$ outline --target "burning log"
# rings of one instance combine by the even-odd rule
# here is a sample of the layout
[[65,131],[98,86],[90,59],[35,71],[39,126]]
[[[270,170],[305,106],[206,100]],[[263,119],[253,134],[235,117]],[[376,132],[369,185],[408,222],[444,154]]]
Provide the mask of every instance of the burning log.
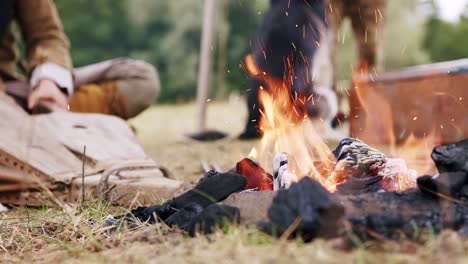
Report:
[[[289,237],[300,236],[307,241],[320,237],[325,238],[342,237],[347,229],[363,240],[384,238],[395,239],[418,239],[428,232],[438,233],[443,229],[451,229],[468,236],[468,196],[461,192],[457,193],[454,199],[444,199],[434,195],[430,195],[418,189],[411,189],[404,192],[378,192],[355,195],[338,195],[327,192],[318,182],[306,177],[292,185],[290,189],[274,192],[238,193],[227,199],[224,204],[239,208],[241,223],[246,224],[258,223],[261,229],[273,235]],[[258,212],[267,211],[266,215]],[[264,218],[259,220],[259,215]],[[468,187],[466,183],[464,187]]]
[[[336,149],[332,152],[336,160],[330,171],[322,170],[326,174],[322,175],[325,179],[322,183],[331,191],[336,191],[340,194],[354,194],[379,191],[401,191],[416,186],[416,171],[408,169],[404,160],[395,158],[387,158],[384,154],[377,150],[372,148],[358,139],[350,138],[345,138],[339,144]],[[287,189],[293,182],[297,182],[299,177],[297,175],[300,171],[294,157],[286,153],[278,153],[273,160],[273,168],[274,190]],[[315,167],[319,167],[317,163]]]
[[[395,239],[405,238],[416,239],[420,238],[423,230],[429,230],[436,233],[447,227],[468,236],[468,159],[467,154],[468,140],[434,149],[432,156],[441,175],[418,178],[418,189],[407,186],[407,190],[400,192],[394,191],[400,182],[400,173],[410,174],[403,161],[388,159],[382,154],[356,139],[344,139],[333,153],[337,160],[337,171],[346,175],[335,175],[335,179],[343,179],[337,187],[338,194],[327,191],[322,184],[309,177],[304,177],[287,188],[280,178],[294,172],[295,161],[289,156],[283,153],[275,156],[274,175],[280,190],[276,192],[265,191],[255,192],[239,192],[248,187],[273,189],[272,176],[250,159],[245,159],[237,164],[236,170],[239,174],[232,172],[222,174],[212,171],[208,172],[193,190],[187,192],[162,205],[137,208],[123,218],[135,217],[143,221],[155,222],[159,219],[170,225],[175,225],[191,234],[212,232],[216,226],[222,226],[226,223],[256,223],[262,229],[274,235],[285,237],[300,236],[307,241],[320,237],[328,238],[344,236],[346,228],[362,239],[388,238]],[[337,195],[350,192],[354,195]],[[217,203],[224,200],[222,204]]]
[[[342,235],[343,227],[348,224],[352,232],[362,239],[388,238],[395,239],[404,238],[417,239],[424,234],[423,229],[438,233],[443,229],[453,229],[464,235],[468,235],[468,182],[468,174],[465,170],[465,166],[468,162],[468,158],[462,155],[449,155],[450,149],[456,153],[464,150],[467,141],[448,146],[443,146],[435,149],[432,155],[437,165],[443,172],[437,177],[425,177],[418,179],[419,189],[412,188],[403,192],[383,192],[363,193],[356,195],[337,195],[329,193],[318,183],[307,177],[296,183],[286,190],[281,190],[269,197],[261,194],[263,202],[255,206],[261,210],[269,206],[267,217],[259,225],[270,233],[278,235],[301,235],[305,240],[310,240],[316,237],[333,237]],[[243,200],[243,205],[236,204],[240,210],[240,216],[243,221],[248,222],[251,211],[245,209],[258,198],[251,194],[243,199],[241,193],[236,195],[236,199],[228,199],[226,203],[233,206],[236,201]],[[382,182],[384,176],[378,176],[358,178],[350,178],[342,184],[353,185],[355,180],[362,182],[362,186],[373,188]],[[267,201],[268,197],[272,201],[270,206]],[[429,189],[429,182],[434,188]]]
[[344,138],[333,152],[334,156],[335,155],[337,162],[330,177],[327,181],[337,184],[337,189],[340,194],[352,194],[368,192],[373,192],[381,190],[388,191],[401,191],[416,186],[416,171],[408,169],[404,160],[395,158],[388,158],[382,153],[357,139],[351,138]]
[[254,189],[259,191],[264,190],[273,190],[273,176],[265,170],[255,162],[248,158],[244,158],[244,159],[237,163],[235,171],[239,174],[245,176],[247,179],[247,183],[245,189],[249,190],[250,189]]

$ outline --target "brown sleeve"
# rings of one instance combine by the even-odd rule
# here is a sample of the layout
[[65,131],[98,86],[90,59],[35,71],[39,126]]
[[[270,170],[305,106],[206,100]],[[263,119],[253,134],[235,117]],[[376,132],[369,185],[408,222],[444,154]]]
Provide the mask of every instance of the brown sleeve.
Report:
[[27,71],[29,75],[35,67],[41,64],[48,63],[56,64],[70,70],[72,69],[72,64],[69,52],[69,42],[65,34],[59,17],[55,5],[52,0],[16,0],[16,17],[20,27],[25,44],[27,60]]

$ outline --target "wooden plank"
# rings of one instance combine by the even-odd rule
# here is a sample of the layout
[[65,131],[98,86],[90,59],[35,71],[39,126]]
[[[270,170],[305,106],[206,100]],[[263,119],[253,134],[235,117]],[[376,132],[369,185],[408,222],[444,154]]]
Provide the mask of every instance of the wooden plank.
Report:
[[365,76],[358,78],[358,81],[365,81],[388,82],[399,82],[403,80],[424,78],[431,77],[438,75],[442,75],[464,73],[468,73],[468,59],[461,59],[459,60],[449,61],[430,64],[421,65],[410,67],[405,68],[400,70],[391,71],[377,74],[372,74],[372,76]]
[[[404,78],[391,81],[378,81],[370,82],[368,86],[360,84],[361,89],[373,89],[388,103],[392,114],[393,129],[398,143],[403,143],[412,134],[420,138],[432,132],[439,134],[443,143],[452,143],[468,137],[468,97],[468,90],[466,86],[468,79],[468,72],[458,72],[460,73],[440,74],[423,78]],[[372,128],[365,128],[366,114],[353,90],[350,97],[350,122],[351,135],[361,138],[366,141],[362,136],[363,130]],[[384,106],[375,104],[375,109],[368,109],[375,114],[379,114]],[[386,144],[384,135],[381,142],[368,142],[378,144]]]

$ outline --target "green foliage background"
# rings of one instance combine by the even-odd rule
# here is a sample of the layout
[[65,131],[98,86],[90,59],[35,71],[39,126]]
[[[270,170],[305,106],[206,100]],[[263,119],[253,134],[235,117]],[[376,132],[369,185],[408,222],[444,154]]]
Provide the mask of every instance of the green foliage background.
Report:
[[[112,58],[124,56],[143,59],[155,65],[159,72],[162,84],[162,94],[158,101],[171,102],[190,100],[195,96],[203,7],[203,0],[91,0],[55,0],[72,45],[72,56],[76,67]],[[445,22],[437,18],[437,8],[432,0],[391,0],[385,15],[386,23],[384,35],[384,61],[386,70],[424,63],[468,57],[468,18],[463,16],[457,24]],[[227,6],[225,13],[219,12],[217,23],[218,30],[217,41],[214,46],[215,60],[213,79],[213,96],[224,96],[234,90],[242,91],[246,89],[247,79],[240,66],[241,61],[250,50],[255,31],[263,13],[268,6],[268,0],[223,0]],[[349,24],[345,22],[338,45],[339,79],[349,79],[351,66],[355,61],[356,56],[355,47]],[[227,35],[224,60],[219,59],[220,52],[219,45],[221,37]],[[426,13],[421,12],[421,4],[425,7]],[[224,71],[222,75],[218,75],[218,70]]]

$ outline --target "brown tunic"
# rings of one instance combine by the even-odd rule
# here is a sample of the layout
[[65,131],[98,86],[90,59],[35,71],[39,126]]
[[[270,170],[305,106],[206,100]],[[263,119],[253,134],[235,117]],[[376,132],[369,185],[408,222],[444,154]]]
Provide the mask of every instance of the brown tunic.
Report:
[[4,90],[4,81],[16,79],[20,79],[21,77],[16,68],[19,57],[16,40],[13,31],[13,22],[17,22],[25,45],[26,69],[26,74],[29,76],[34,68],[39,65],[45,63],[53,63],[68,69],[72,70],[72,64],[69,52],[69,43],[67,38],[64,33],[62,25],[55,6],[52,0],[16,0],[13,18],[4,35],[0,41],[0,90]]

